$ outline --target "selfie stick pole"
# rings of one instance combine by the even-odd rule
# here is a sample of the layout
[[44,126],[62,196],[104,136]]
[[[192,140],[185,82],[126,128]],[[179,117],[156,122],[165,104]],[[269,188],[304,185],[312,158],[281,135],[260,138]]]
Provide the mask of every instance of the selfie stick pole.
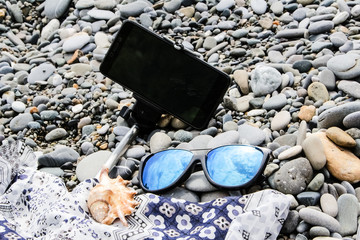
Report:
[[[103,168],[108,168],[110,173],[112,168],[116,165],[120,158],[125,152],[131,143],[137,135],[139,131],[139,128],[137,124],[134,124],[126,134],[120,142],[112,153],[109,158],[103,166]],[[99,179],[101,169],[96,176],[97,179]]]

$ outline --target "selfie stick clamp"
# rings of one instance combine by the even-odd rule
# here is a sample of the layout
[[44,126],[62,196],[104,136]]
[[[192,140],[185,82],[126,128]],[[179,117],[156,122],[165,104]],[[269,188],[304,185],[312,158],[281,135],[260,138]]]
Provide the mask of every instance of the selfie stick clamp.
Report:
[[[118,144],[108,159],[103,166],[103,168],[108,168],[110,172],[113,167],[117,164],[121,156],[125,153],[127,149],[138,134],[139,134],[140,130],[144,131],[148,131],[154,128],[161,116],[160,111],[152,105],[149,104],[141,100],[137,99],[133,109],[125,107],[121,110],[120,115],[132,126],[122,139]],[[99,179],[100,174],[101,170],[97,173],[96,178]]]

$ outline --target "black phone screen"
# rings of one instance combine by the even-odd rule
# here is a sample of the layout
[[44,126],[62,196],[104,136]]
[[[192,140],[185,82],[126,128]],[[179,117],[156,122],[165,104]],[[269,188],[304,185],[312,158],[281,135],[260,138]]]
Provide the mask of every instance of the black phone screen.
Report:
[[219,71],[197,58],[182,50],[175,49],[173,45],[151,32],[131,22],[125,22],[116,37],[111,47],[100,68],[103,74],[136,94],[149,103],[177,117],[183,121],[196,128],[203,128],[208,121],[221,100],[229,85],[229,80],[227,75]]

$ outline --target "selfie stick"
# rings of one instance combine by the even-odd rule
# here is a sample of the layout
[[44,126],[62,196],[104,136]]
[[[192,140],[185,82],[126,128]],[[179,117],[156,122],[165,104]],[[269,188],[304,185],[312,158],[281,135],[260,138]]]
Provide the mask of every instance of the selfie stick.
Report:
[[[131,143],[137,135],[139,131],[139,128],[137,124],[134,124],[126,134],[116,147],[115,149],[111,154],[109,158],[103,166],[103,168],[108,168],[110,172],[113,167],[117,164],[120,158],[125,152]],[[101,170],[97,173],[96,178],[99,179],[100,174]]]

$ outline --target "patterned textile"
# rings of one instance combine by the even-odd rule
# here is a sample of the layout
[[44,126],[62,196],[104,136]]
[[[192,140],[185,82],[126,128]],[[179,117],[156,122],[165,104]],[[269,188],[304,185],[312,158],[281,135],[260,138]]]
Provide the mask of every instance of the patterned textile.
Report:
[[[89,179],[79,184],[72,192],[68,192],[62,179],[44,172],[37,171],[27,160],[37,160],[27,149],[15,147],[11,149],[23,149],[17,155],[7,152],[7,157],[0,155],[0,167],[12,161],[10,156],[16,156],[21,160],[16,169],[15,175],[9,188],[2,181],[0,185],[7,190],[4,194],[0,195],[0,239],[61,239],[78,240],[91,239],[189,239],[276,239],[281,227],[287,216],[289,205],[289,199],[284,195],[272,190],[267,190],[240,197],[233,197],[221,198],[205,203],[193,203],[178,199],[161,197],[153,194],[144,194],[137,196],[136,200],[140,203],[135,212],[127,218],[130,227],[124,228],[118,219],[110,226],[98,223],[91,218],[86,205],[90,189],[97,184],[97,180]],[[11,174],[12,169],[7,169],[6,174]],[[7,177],[2,170],[0,177]],[[25,153],[27,157],[21,155]]]

